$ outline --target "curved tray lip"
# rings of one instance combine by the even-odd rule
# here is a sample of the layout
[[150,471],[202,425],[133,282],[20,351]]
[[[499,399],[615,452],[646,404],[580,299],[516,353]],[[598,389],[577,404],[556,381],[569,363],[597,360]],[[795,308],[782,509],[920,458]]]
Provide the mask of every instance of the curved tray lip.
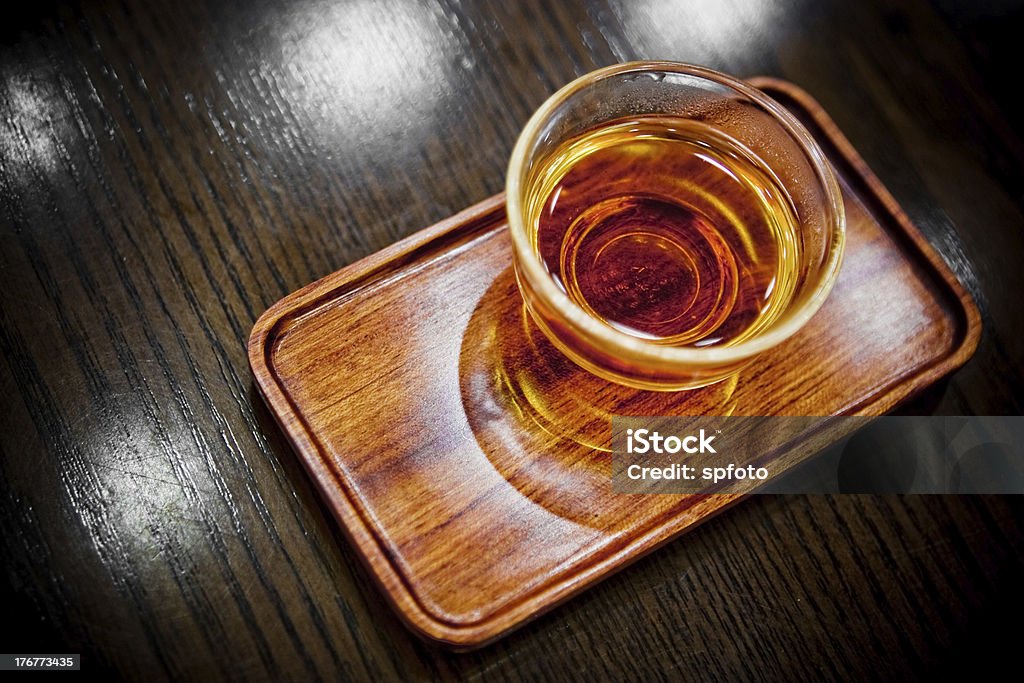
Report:
[[298,457],[349,542],[355,546],[374,580],[397,613],[413,631],[446,645],[475,647],[503,635],[451,624],[422,605],[374,532],[372,525],[358,509],[344,477],[330,466],[308,425],[279,382],[272,359],[273,348],[286,327],[304,314],[335,298],[340,290],[354,294],[360,287],[351,287],[352,282],[378,281],[394,270],[395,263],[409,260],[453,230],[473,221],[486,230],[504,222],[504,194],[497,194],[473,205],[431,226],[406,237],[383,249],[323,277],[282,298],[266,310],[256,321],[247,343],[247,354],[257,389],[279,426],[291,442],[297,453],[317,452],[320,458]]
[[[426,638],[457,649],[472,649],[492,642],[650,552],[741,500],[740,496],[717,496],[718,501],[700,501],[663,523],[648,528],[574,573],[561,573],[534,591],[505,605],[503,609],[475,621],[454,622],[430,609],[417,595],[365,515],[360,510],[344,477],[331,466],[307,423],[278,380],[272,358],[274,346],[290,323],[340,295],[351,295],[402,270],[402,266],[432,252],[451,250],[444,237],[458,228],[466,243],[504,228],[504,194],[497,194],[287,295],[265,311],[256,322],[247,344],[248,359],[260,394],[300,457],[301,461],[345,535],[356,548],[379,588],[405,623]],[[873,199],[881,204],[960,305],[959,341],[948,355],[840,412],[844,414],[880,414],[964,364],[976,350],[981,334],[981,317],[975,302],[819,104],[803,88],[773,77],[757,77],[746,80],[771,95],[776,92],[793,100],[814,123],[865,184]],[[312,452],[319,453],[318,459],[300,456]]]

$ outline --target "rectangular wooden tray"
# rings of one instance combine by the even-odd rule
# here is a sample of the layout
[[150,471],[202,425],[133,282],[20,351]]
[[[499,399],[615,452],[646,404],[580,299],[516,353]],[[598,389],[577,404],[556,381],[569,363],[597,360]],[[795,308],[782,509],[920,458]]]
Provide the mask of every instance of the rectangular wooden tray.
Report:
[[275,304],[257,321],[247,348],[257,385],[339,523],[400,615],[423,636],[461,648],[475,647],[498,637],[696,525],[737,500],[730,496],[625,496],[611,492],[609,416],[693,414],[802,415],[880,414],[965,362],[977,346],[981,324],[976,306],[817,103],[790,83],[756,78],[754,83],[795,113],[821,143],[840,177],[848,220],[847,251],[840,278],[826,305],[799,334],[743,371],[736,381],[693,392],[653,393],[620,387],[589,376],[560,357],[525,317],[515,285],[502,196],[494,197],[298,291]]

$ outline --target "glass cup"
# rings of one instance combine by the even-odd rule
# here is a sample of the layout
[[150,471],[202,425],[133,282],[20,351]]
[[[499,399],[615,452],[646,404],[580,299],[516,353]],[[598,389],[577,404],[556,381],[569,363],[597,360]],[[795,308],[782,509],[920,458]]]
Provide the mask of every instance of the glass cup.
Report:
[[665,391],[703,387],[733,375],[758,355],[791,337],[821,306],[837,278],[845,240],[845,219],[839,187],[825,156],[805,128],[786,110],[751,85],[705,68],[670,62],[633,62],[606,67],[576,79],[549,98],[529,120],[512,153],[507,180],[507,206],[518,286],[532,319],[557,348],[581,367],[606,379],[637,388]]

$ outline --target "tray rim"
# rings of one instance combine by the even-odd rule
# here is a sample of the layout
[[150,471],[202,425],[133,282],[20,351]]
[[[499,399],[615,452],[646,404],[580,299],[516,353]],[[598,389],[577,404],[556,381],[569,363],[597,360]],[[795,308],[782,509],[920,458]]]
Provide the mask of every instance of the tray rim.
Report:
[[[305,286],[274,303],[256,321],[246,347],[257,389],[349,542],[354,545],[374,581],[403,621],[420,635],[458,649],[476,648],[497,639],[529,620],[553,608],[602,579],[641,558],[741,500],[741,495],[713,496],[634,537],[580,570],[544,586],[479,621],[453,623],[434,613],[418,599],[369,523],[354,503],[346,480],[332,465],[276,375],[272,359],[273,348],[285,327],[306,313],[338,297],[357,294],[366,286],[384,284],[389,275],[402,274],[404,264],[433,260],[498,233],[504,226],[504,193],[499,193]],[[903,375],[874,394],[842,410],[839,414],[880,415],[964,364],[976,350],[981,334],[981,316],[974,300],[823,109],[806,91],[787,81],[771,77],[747,78],[753,86],[791,98],[813,122],[864,183],[868,191],[896,224],[952,299],[959,303],[962,331],[959,341],[945,356],[909,376]],[[460,238],[449,243],[445,238],[454,235]]]

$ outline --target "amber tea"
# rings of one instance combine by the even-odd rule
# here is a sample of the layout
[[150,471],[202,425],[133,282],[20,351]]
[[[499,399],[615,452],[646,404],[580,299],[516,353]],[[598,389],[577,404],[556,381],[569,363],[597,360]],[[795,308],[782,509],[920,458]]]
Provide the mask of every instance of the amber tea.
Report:
[[545,102],[525,126],[510,157],[506,199],[516,278],[527,312],[544,336],[571,361],[596,375],[638,389],[668,391],[699,388],[734,376],[761,354],[782,343],[802,328],[823,303],[838,276],[846,236],[841,191],[821,149],[807,130],[775,101],[743,81],[702,67],[671,62],[632,62],[603,68],[568,83]]
[[586,312],[621,331],[662,345],[697,346],[733,345],[764,330],[787,308],[795,292],[800,260],[800,243],[791,199],[769,167],[745,146],[701,121],[668,117],[618,120],[564,142],[547,160],[537,177],[542,179],[526,202],[530,221],[537,226],[535,249],[555,282]]

